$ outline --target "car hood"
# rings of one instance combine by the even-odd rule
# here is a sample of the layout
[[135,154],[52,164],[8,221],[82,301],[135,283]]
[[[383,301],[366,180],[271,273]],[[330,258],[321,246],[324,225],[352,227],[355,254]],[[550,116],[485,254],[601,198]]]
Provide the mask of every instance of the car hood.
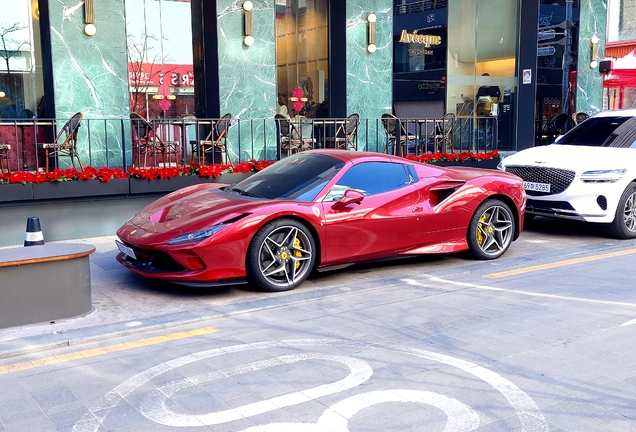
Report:
[[129,222],[149,233],[158,233],[173,232],[180,233],[212,226],[251,212],[256,207],[265,204],[265,200],[249,198],[223,192],[218,184],[204,184],[186,188],[170,194],[154,202],[133,217]]
[[546,146],[541,146],[524,150],[502,159],[502,166],[530,166],[565,169],[576,171],[589,170],[621,169],[633,166],[636,161],[636,150],[628,148],[577,146],[554,144]]

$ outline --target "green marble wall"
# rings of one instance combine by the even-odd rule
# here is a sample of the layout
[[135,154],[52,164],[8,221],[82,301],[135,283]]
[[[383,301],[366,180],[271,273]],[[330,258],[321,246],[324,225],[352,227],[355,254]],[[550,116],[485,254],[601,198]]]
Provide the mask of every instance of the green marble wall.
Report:
[[[62,124],[76,112],[83,112],[84,120],[79,132],[78,147],[83,165],[106,166],[122,166],[122,136],[130,137],[129,126],[120,120],[129,118],[129,98],[126,41],[126,32],[123,0],[95,0],[95,25],[98,31],[92,38],[84,34],[84,2],[73,0],[58,0],[49,2],[50,13],[51,41],[56,119]],[[67,158],[60,158],[60,165],[67,163]],[[89,133],[90,137],[90,158],[89,153]]]
[[[253,157],[257,159],[274,159],[276,146],[275,125],[273,119],[276,112],[276,72],[275,23],[274,0],[253,0],[252,24],[255,43],[250,47],[244,46],[244,11],[242,7],[243,2],[235,0],[217,0],[220,98],[220,114],[231,113],[234,118],[242,121],[233,123],[228,132],[228,149],[233,160],[237,160],[240,154],[242,160],[248,160]],[[249,121],[249,119],[262,119],[259,121]]]
[[603,77],[598,69],[598,65],[594,68],[590,67],[592,53],[590,40],[595,34],[601,40],[598,44],[597,61],[604,58],[607,12],[606,0],[581,0],[579,30],[579,41],[577,75],[576,104],[576,111],[583,111],[592,112],[601,111],[603,107]]
[[[347,113],[359,113],[362,119],[370,119],[368,123],[364,123],[358,134],[358,149],[375,149],[378,145],[383,146],[384,136],[384,131],[378,120],[383,113],[392,113],[393,43],[393,2],[389,0],[347,0]],[[376,41],[377,51],[371,55],[367,50],[368,38],[368,27],[367,16],[372,12],[377,16],[376,29]]]

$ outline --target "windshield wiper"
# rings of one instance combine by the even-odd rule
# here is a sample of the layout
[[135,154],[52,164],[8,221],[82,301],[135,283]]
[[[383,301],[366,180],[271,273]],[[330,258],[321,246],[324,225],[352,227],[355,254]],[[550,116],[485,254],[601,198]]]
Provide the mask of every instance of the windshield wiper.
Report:
[[234,192],[241,195],[250,197],[259,198],[264,198],[261,196],[253,193],[242,189],[231,186],[227,189],[227,190],[231,192]]

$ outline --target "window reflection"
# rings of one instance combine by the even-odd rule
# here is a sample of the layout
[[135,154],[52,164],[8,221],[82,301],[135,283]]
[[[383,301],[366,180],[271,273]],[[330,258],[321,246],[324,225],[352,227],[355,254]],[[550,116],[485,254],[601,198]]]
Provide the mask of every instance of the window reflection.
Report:
[[191,23],[191,8],[189,0],[125,0],[129,80],[130,92],[130,112],[136,112],[147,118],[166,117],[174,118],[194,114],[194,96],[193,61]]
[[[38,113],[38,104],[44,93],[42,80],[38,9],[38,3],[34,0],[0,0],[0,57],[0,118],[31,118]],[[41,111],[40,116],[45,115]]]
[[328,107],[328,0],[276,0],[276,38],[278,98],[279,102],[278,113],[292,117],[298,115],[309,117],[328,117]]

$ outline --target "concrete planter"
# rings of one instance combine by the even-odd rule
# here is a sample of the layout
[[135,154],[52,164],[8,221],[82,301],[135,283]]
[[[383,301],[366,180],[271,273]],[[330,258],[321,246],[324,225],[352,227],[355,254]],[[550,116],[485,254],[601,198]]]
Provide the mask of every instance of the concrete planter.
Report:
[[101,182],[97,180],[84,180],[60,182],[50,182],[33,184],[33,199],[47,199],[74,198],[115,195],[125,195],[129,193],[129,186],[128,179],[114,179],[107,182]]
[[475,168],[496,169],[500,159],[490,159],[479,161],[471,160],[467,160],[463,162],[459,161],[448,161],[428,162],[429,164],[438,166],[447,167],[455,167],[459,166]]
[[152,179],[152,180],[136,178],[130,178],[130,194],[136,194],[161,193],[168,193],[189,186],[196,184],[209,182],[209,179],[197,176],[178,176],[170,179],[166,178],[162,179]]
[[25,184],[19,183],[14,184],[6,184],[0,185],[0,202],[8,202],[29,200],[33,200],[33,184],[29,183]]

